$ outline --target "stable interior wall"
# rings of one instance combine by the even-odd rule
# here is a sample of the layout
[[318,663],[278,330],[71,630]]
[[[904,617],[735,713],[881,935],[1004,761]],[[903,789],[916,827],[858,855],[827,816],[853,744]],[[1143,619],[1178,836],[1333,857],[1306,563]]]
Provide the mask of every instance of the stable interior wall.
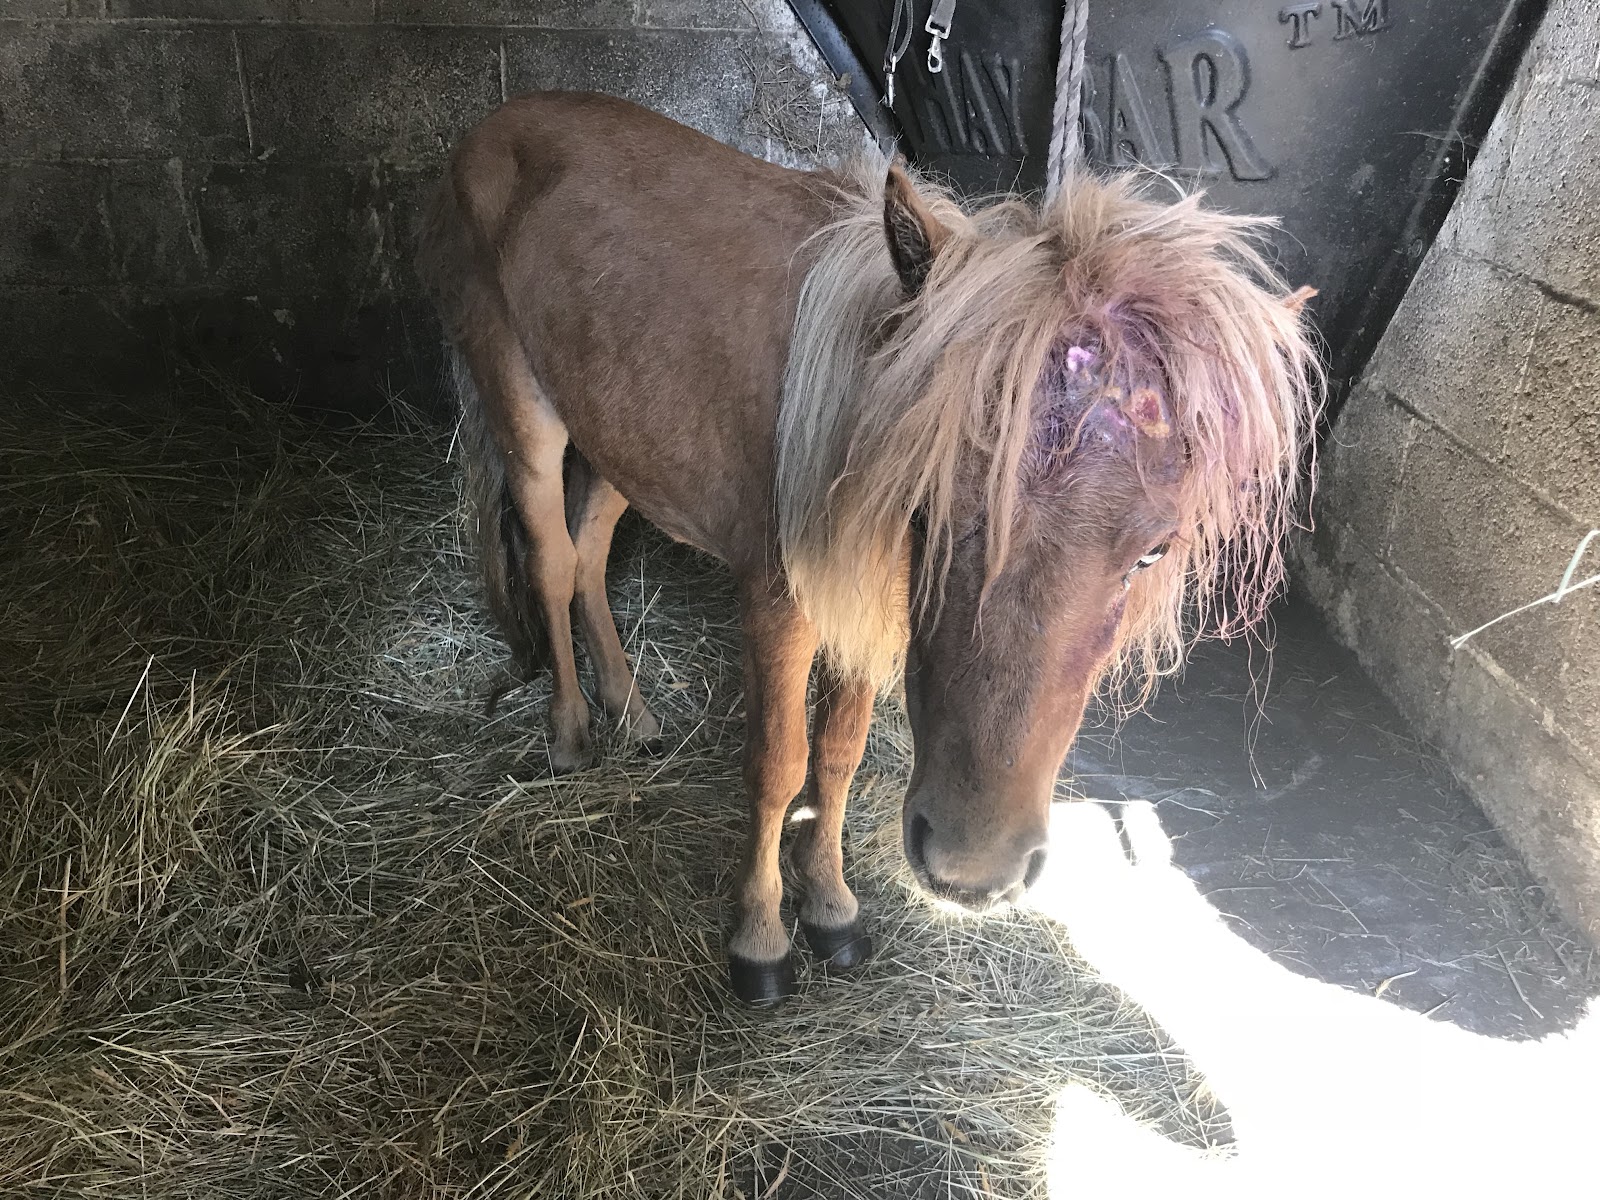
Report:
[[533,88],[592,89],[636,99],[757,155],[806,162],[860,128],[841,92],[782,0],[0,0],[0,320],[8,339],[0,384],[129,389],[157,382],[176,365],[200,359],[270,394],[295,394],[311,405],[368,410],[386,393],[431,394],[438,360],[438,330],[414,282],[410,258],[418,207],[458,136],[510,94]]
[[[1501,622],[1454,649],[1450,640],[1554,590],[1587,531],[1600,525],[1600,0],[1554,0],[1450,215],[1360,382],[1336,418],[1324,453],[1315,532],[1302,544],[1299,583],[1327,613],[1330,623],[1424,736],[1437,743],[1462,781],[1579,926],[1600,942],[1600,587],[1579,591]],[[1600,538],[1574,576],[1600,574]]]

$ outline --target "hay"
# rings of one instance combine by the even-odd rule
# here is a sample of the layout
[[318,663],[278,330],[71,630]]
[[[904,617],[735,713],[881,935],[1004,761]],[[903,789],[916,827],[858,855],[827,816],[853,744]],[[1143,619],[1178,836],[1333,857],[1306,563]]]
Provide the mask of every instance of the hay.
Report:
[[1220,1134],[1194,1073],[1146,1019],[1075,965],[1055,928],[1028,916],[955,923],[916,899],[899,860],[897,826],[909,741],[897,712],[881,713],[850,819],[850,870],[884,953],[859,979],[806,979],[802,995],[772,1015],[738,1010],[720,987],[725,898],[741,828],[739,684],[730,592],[721,570],[634,526],[620,537],[612,575],[620,628],[676,749],[663,761],[612,753],[582,777],[545,778],[541,688],[522,688],[489,720],[479,704],[504,655],[480,613],[461,543],[447,433],[396,411],[381,426],[322,430],[219,384],[190,379],[163,401],[9,400],[0,418],[9,469],[0,481],[0,893],[0,1193],[13,1197],[494,1197],[1039,1195],[1054,1094],[1071,1079],[1089,1081],[1191,1142]]
[[741,124],[744,133],[763,139],[771,157],[770,148],[779,148],[806,164],[837,162],[861,145],[852,122],[837,120],[839,105],[847,103],[848,83],[844,78],[817,79],[780,50],[754,57],[746,52],[742,56],[751,87],[751,101]]

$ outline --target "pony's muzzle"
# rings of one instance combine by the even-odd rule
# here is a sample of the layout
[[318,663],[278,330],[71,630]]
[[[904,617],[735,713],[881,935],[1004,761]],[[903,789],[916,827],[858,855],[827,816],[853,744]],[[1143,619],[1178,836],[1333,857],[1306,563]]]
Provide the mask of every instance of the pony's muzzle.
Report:
[[1020,831],[1014,835],[983,839],[979,845],[952,828],[942,831],[925,812],[909,811],[903,828],[904,852],[918,882],[930,895],[976,913],[1017,902],[1039,877],[1045,864],[1047,831]]

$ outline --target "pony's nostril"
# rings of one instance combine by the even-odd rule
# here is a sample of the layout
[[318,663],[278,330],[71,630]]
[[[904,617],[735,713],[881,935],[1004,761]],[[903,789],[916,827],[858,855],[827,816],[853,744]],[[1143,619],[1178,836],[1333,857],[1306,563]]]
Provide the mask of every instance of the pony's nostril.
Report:
[[912,817],[906,846],[907,856],[911,866],[919,875],[926,876],[928,872],[925,851],[925,844],[931,828],[926,818],[919,814]]
[[1023,890],[1031,889],[1035,884],[1041,875],[1046,862],[1047,852],[1043,847],[1034,851],[1029,857],[1023,881]]

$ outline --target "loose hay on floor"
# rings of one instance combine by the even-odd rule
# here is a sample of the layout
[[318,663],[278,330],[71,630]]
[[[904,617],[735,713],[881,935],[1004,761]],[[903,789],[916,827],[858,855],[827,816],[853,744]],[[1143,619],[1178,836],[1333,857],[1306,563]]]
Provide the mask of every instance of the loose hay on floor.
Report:
[[881,712],[849,820],[849,867],[882,953],[858,979],[807,978],[802,995],[774,1014],[734,1007],[720,987],[727,889],[741,834],[739,660],[730,591],[721,569],[634,526],[620,537],[611,575],[620,628],[676,749],[663,761],[612,754],[585,775],[555,781],[544,774],[543,688],[518,690],[491,720],[480,709],[505,655],[480,611],[460,532],[447,431],[394,413],[378,427],[322,431],[227,387],[192,381],[163,401],[9,400],[0,411],[7,466],[0,491],[0,1192],[8,1196],[223,1197],[1038,1196],[1055,1092],[1085,1078],[1189,1140],[1219,1133],[1192,1071],[1143,1017],[1077,967],[1055,929],[1025,916],[955,923],[919,901],[902,869],[896,830],[910,742],[898,712]]

